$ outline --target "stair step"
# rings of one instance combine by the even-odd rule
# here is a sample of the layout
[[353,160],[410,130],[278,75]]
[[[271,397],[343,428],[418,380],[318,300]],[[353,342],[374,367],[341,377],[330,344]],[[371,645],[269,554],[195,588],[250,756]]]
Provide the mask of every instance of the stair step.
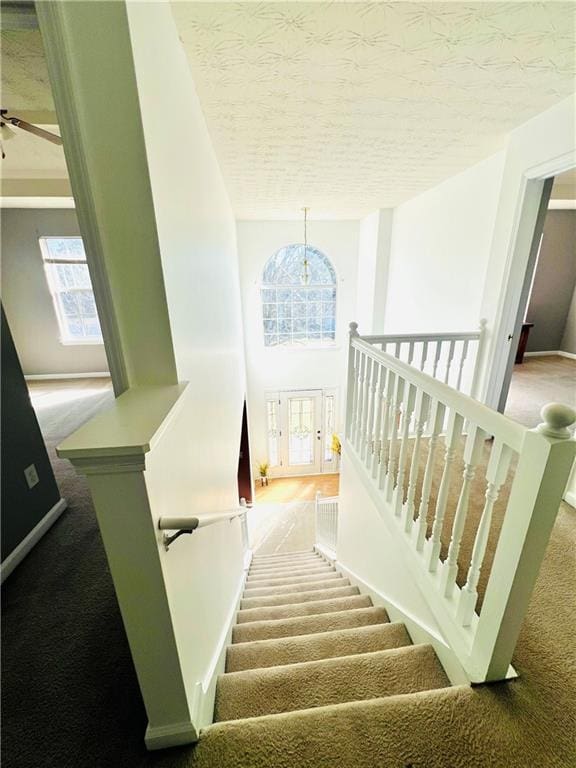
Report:
[[317,555],[314,549],[307,549],[309,550],[292,551],[276,553],[264,554],[253,554],[253,561],[272,560],[290,557],[300,557],[313,555]]
[[247,583],[252,583],[258,581],[281,578],[288,578],[293,575],[298,577],[302,576],[313,575],[317,573],[329,573],[335,570],[333,566],[319,564],[312,566],[297,568],[274,569],[263,573],[259,572],[249,572],[247,578]]
[[232,645],[228,647],[226,661],[226,673],[251,669],[284,665],[389,649],[411,645],[411,639],[402,623],[387,623],[332,631],[271,640],[263,640]]
[[353,595],[353,596],[311,601],[302,603],[241,610],[237,614],[237,624],[267,620],[273,620],[284,619],[342,611],[372,606],[372,599],[367,595]]
[[358,700],[363,700],[433,689],[448,686],[448,681],[431,645],[418,645],[376,652],[225,674],[219,677],[217,685],[214,718],[216,722],[292,711]]
[[249,575],[268,575],[272,573],[281,572],[299,571],[319,567],[331,567],[330,564],[325,561],[318,559],[310,561],[306,561],[295,563],[290,563],[276,564],[272,566],[251,566],[249,570]]
[[280,586],[290,584],[304,583],[308,581],[312,581],[325,580],[333,578],[339,578],[340,574],[336,571],[318,571],[305,576],[290,576],[278,578],[262,579],[255,581],[250,580],[246,585],[246,589],[258,588],[268,586]]
[[[473,748],[459,752],[458,732],[455,737],[455,712],[476,711],[472,701],[478,696],[470,686],[455,686],[426,692],[344,703],[283,714],[215,723],[203,729],[201,738],[194,748],[194,765],[198,768],[211,768],[216,765],[231,768],[255,767],[262,768],[312,768],[316,766],[346,768],[374,768],[415,766],[456,766],[455,754],[462,755],[459,766],[480,765],[478,761],[468,759]],[[433,755],[432,762],[423,763],[417,758],[423,754]]]
[[303,557],[296,560],[275,560],[268,563],[255,563],[253,560],[250,564],[250,569],[255,568],[261,571],[267,570],[269,568],[288,568],[291,566],[309,565],[315,563],[322,563],[325,565],[329,565],[328,561],[318,555],[313,555],[310,557]]
[[360,594],[358,587],[350,586],[343,586],[322,590],[314,590],[306,592],[297,592],[281,594],[274,594],[267,596],[245,598],[241,600],[240,607],[242,610],[247,609],[267,607],[300,603],[317,600],[323,600]]
[[306,582],[276,586],[270,586],[245,590],[244,595],[246,599],[254,597],[288,594],[293,593],[336,588],[350,585],[349,580],[342,577],[334,579]]
[[353,627],[388,623],[389,619],[385,609],[381,607],[370,607],[330,613],[286,619],[257,621],[235,626],[232,631],[232,642],[237,643],[304,635]]

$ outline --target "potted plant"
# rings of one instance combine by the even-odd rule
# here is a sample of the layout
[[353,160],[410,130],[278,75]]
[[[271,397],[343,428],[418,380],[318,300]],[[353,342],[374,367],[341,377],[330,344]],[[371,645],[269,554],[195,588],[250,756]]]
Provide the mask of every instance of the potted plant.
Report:
[[269,464],[266,460],[258,463],[258,470],[262,486],[268,485],[268,476]]

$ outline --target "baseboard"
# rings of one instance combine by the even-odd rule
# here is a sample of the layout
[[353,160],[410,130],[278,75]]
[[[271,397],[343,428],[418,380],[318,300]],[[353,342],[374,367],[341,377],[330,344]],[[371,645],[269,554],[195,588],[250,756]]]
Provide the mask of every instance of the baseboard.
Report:
[[67,506],[66,500],[61,498],[6,558],[0,565],[0,583],[2,583],[22,561],[30,551],[38,542],[60,516]]
[[223,673],[225,668],[227,646],[231,643],[232,631],[236,621],[236,615],[239,609],[252,556],[252,551],[248,550],[244,555],[243,575],[234,599],[210,665],[203,682],[199,683],[192,713],[192,719],[198,730],[212,723],[217,680],[219,675]]
[[175,746],[180,746],[193,743],[198,740],[199,734],[192,721],[164,726],[152,727],[148,725],[145,735],[145,745],[147,750],[151,751],[163,749]]
[[42,374],[28,374],[23,377],[28,381],[45,380],[76,379],[93,378],[110,378],[110,372],[87,372],[83,373],[64,373]]
[[414,616],[406,612],[393,600],[362,579],[359,575],[344,566],[341,562],[336,560],[333,565],[355,586],[359,588],[362,594],[366,594],[370,596],[374,605],[384,607],[392,622],[403,622],[411,639],[414,644],[428,644],[432,645],[452,685],[470,685],[470,680],[455,655],[446,642],[436,631],[424,625]]
[[560,350],[553,351],[529,352],[524,352],[524,357],[559,356],[567,358],[576,360],[576,354],[567,352]]
[[576,508],[576,491],[566,491],[565,496],[564,494],[563,500],[571,506],[575,508]]

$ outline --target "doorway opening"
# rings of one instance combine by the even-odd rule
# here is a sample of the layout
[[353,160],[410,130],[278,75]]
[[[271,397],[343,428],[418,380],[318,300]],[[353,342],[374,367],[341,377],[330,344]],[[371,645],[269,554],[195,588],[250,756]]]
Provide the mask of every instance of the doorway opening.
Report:
[[511,351],[512,358],[500,399],[500,409],[512,418],[529,427],[534,427],[541,421],[540,410],[546,402],[561,402],[572,406],[576,406],[576,248],[576,168],[547,181],[544,191],[542,208],[538,217],[532,242],[532,251],[526,271],[519,310],[519,332],[515,346]]

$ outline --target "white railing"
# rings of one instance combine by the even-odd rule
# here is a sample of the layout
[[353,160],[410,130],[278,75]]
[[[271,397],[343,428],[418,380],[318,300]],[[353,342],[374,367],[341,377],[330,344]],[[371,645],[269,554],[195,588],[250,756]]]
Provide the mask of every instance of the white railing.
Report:
[[338,523],[338,497],[322,497],[318,491],[315,500],[316,543],[318,547],[331,557],[335,558],[337,545]]
[[[567,428],[576,420],[576,412],[557,403],[542,408],[543,424],[531,431],[372,344],[373,337],[360,338],[353,322],[350,335],[345,452],[364,479],[379,510],[398,542],[407,552],[406,561],[457,658],[472,682],[504,679],[515,672],[509,667],[516,641],[576,451],[576,445]],[[476,475],[482,484],[483,501],[472,519],[468,520]],[[511,481],[510,495],[497,506],[502,524],[499,531],[494,527],[495,508],[508,477]],[[470,542],[470,525],[476,525],[466,559],[461,549],[465,529]],[[495,554],[489,570],[486,556],[489,536]],[[480,580],[484,585],[481,609],[478,598]]]
[[[472,397],[477,397],[483,349],[486,335],[486,319],[481,319],[478,331],[451,333],[445,332],[439,333],[394,334],[362,336],[363,340],[405,362],[438,379],[460,391],[464,391]],[[357,332],[357,323],[351,323],[350,328]]]
[[247,518],[248,507],[244,498],[242,498],[238,509],[217,513],[210,513],[199,516],[181,516],[177,517],[161,516],[158,520],[158,529],[164,531],[170,530],[176,532],[171,535],[164,533],[162,539],[164,548],[167,552],[171,544],[178,538],[185,534],[191,534],[198,529],[226,521],[230,522],[235,519],[240,518],[243,547],[245,552],[249,549]]

